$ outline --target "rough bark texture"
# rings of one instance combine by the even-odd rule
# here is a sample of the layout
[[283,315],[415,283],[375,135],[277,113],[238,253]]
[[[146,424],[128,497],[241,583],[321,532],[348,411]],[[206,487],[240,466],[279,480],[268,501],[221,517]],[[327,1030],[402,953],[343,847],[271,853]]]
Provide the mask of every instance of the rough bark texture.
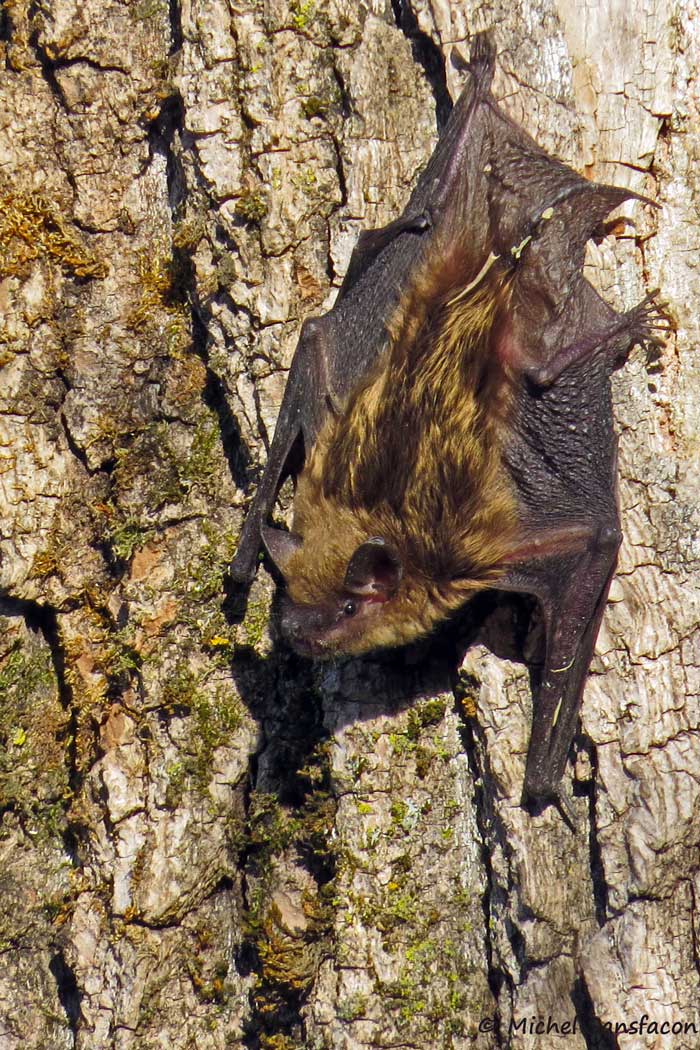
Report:
[[[581,5],[561,1],[295,0],[71,0],[5,0],[0,21],[0,453],[2,632],[0,643],[0,1048],[188,1048],[478,1047],[694,1050],[700,1045],[698,921],[700,809],[699,362],[697,357],[700,13],[695,4]],[[397,215],[462,77],[445,58],[489,25],[498,27],[498,95],[539,141],[581,171],[652,195],[664,206],[657,215],[637,208],[589,256],[594,279],[612,302],[629,305],[660,284],[678,329],[657,364],[639,352],[615,381],[625,544],[585,698],[576,764],[566,773],[577,825],[573,833],[553,806],[533,816],[518,807],[530,717],[529,659],[537,652],[527,604],[489,598],[438,639],[400,654],[314,669],[273,646],[267,626],[273,584],[261,570],[243,619],[234,598],[222,607],[224,574],[274,420],[301,319],[330,303],[358,231]],[[605,1022],[633,1024],[645,1013],[658,1031],[610,1034]],[[539,1017],[576,1031],[533,1035]]]

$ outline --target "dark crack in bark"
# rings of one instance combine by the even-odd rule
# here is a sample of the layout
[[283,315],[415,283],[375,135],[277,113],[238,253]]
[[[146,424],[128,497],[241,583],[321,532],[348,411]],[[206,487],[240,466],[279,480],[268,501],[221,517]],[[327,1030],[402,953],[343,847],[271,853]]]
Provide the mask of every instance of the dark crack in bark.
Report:
[[575,982],[571,997],[575,1008],[580,1032],[585,1042],[586,1050],[619,1050],[619,1044],[615,1035],[609,1030],[605,1028],[595,1012],[595,1007],[588,988],[582,975]]
[[0,615],[11,617],[21,615],[29,629],[42,635],[49,651],[55,678],[59,700],[64,709],[69,712],[70,720],[65,732],[65,736],[68,742],[67,752],[68,758],[68,777],[71,790],[77,793],[82,782],[77,763],[77,716],[71,687],[67,676],[65,653],[60,631],[57,612],[53,608],[34,601],[16,598],[6,595],[0,595]]
[[453,104],[447,85],[445,59],[439,47],[429,35],[420,29],[417,18],[412,8],[410,0],[392,0],[392,7],[396,24],[410,42],[414,59],[421,67],[429,84],[435,100],[437,127],[440,132],[447,123]]
[[698,911],[698,904],[696,892],[692,880],[688,880],[691,910],[690,922],[690,928],[693,962],[697,973],[700,974],[700,934],[698,928],[698,924],[700,921],[700,915]]
[[221,378],[211,367],[207,353],[208,335],[204,315],[202,308],[192,310],[193,348],[205,365],[206,371],[206,383],[203,394],[204,403],[218,416],[223,451],[233,479],[239,489],[244,488],[247,482],[250,457],[242,442],[240,428],[228,402],[225,386]]
[[0,5],[0,41],[8,43],[11,39],[11,23],[8,11],[4,5]]
[[[491,933],[491,924],[494,914],[496,899],[503,896],[503,891],[497,884],[491,858],[492,853],[491,842],[495,834],[496,814],[484,786],[484,779],[489,776],[488,771],[480,768],[477,756],[476,736],[479,728],[472,718],[465,720],[460,710],[460,732],[474,785],[474,808],[476,824],[479,832],[481,862],[484,869],[485,886],[482,901],[484,920],[484,944],[486,953],[487,979],[495,1004],[495,1028],[493,1035],[498,1048],[505,1047],[502,1019],[498,1005],[502,990],[506,985],[512,1003],[514,996],[515,988],[510,974],[496,962],[496,952]],[[455,692],[457,701],[461,704],[470,690],[479,689],[480,682],[471,677],[461,677]],[[507,854],[508,846],[507,841],[503,836],[503,847]],[[485,744],[481,752],[486,755]]]
[[[38,32],[36,29],[30,36],[30,42],[39,63],[43,77],[59,107],[67,113],[70,109],[68,101],[55,73],[56,63],[51,60],[40,43],[38,37]],[[65,174],[69,177],[67,170]]]
[[49,969],[56,982],[57,994],[65,1015],[74,1040],[76,1040],[78,1035],[80,1014],[80,1007],[82,996],[78,986],[75,974],[65,960],[63,953],[59,951],[51,959],[49,963]]
[[[237,962],[240,973],[257,976],[251,996],[251,1015],[245,1027],[244,1046],[249,1050],[290,1040],[296,1045],[306,1045],[306,1029],[302,1009],[316,978],[322,947],[332,932],[328,890],[336,872],[336,860],[331,845],[337,801],[332,791],[327,741],[320,701],[309,678],[308,669],[292,656],[292,666],[281,667],[275,696],[284,698],[284,710],[271,710],[265,700],[257,714],[263,732],[260,747],[250,759],[250,776],[246,802],[247,822],[246,839],[240,858],[246,933]],[[279,877],[278,863],[287,874],[299,868],[310,875],[316,890],[304,892],[304,912],[308,921],[304,930],[288,929],[273,900]]]
[[178,52],[182,47],[184,39],[182,28],[182,12],[180,0],[169,0],[169,8],[168,6],[171,37],[170,54],[172,55]]
[[589,807],[589,850],[591,881],[592,885],[596,919],[600,927],[604,926],[609,916],[609,896],[603,861],[603,852],[598,835],[597,812],[597,776],[598,766],[596,749],[589,740],[587,750],[588,750],[591,764],[591,780],[588,791]]
[[[251,458],[243,444],[239,427],[227,400],[225,386],[220,376],[211,368],[208,352],[208,327],[211,320],[210,311],[197,301],[196,276],[191,256],[183,247],[172,245],[173,267],[178,274],[178,282],[190,305],[192,348],[206,367],[206,384],[202,395],[204,403],[218,415],[223,450],[237,488],[246,488],[248,467]],[[178,93],[173,93],[163,104],[158,117],[151,126],[149,137],[151,152],[161,154],[165,160],[169,205],[174,226],[182,217],[188,193],[187,182],[179,150],[189,149],[192,155],[195,171],[200,172],[191,143],[186,144],[184,101]]]

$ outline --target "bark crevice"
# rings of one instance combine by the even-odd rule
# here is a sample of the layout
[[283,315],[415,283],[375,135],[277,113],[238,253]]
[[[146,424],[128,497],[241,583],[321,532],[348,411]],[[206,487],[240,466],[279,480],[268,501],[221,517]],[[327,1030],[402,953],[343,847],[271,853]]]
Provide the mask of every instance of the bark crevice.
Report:
[[453,104],[447,85],[445,57],[439,47],[428,33],[421,30],[410,0],[392,0],[392,7],[396,24],[411,44],[414,59],[422,69],[429,84],[435,100],[437,126],[440,131],[447,123]]

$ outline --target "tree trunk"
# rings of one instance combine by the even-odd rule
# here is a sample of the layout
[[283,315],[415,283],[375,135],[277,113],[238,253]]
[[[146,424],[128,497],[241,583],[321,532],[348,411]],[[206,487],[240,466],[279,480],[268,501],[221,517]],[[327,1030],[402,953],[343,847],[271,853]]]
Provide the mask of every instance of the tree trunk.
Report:
[[[1,597],[0,686],[0,1048],[355,1050],[372,1047],[696,1050],[700,1044],[698,919],[700,812],[700,589],[698,585],[700,368],[694,349],[700,272],[693,256],[699,198],[698,9],[650,2],[642,9],[522,0],[514,5],[430,0],[211,0],[53,1],[5,0],[0,23],[0,386]],[[572,831],[554,805],[532,816],[518,806],[531,716],[529,663],[537,652],[537,618],[529,603],[495,595],[467,611],[460,624],[404,653],[313,667],[274,644],[267,625],[274,584],[261,569],[243,615],[240,595],[224,597],[226,569],[270,438],[301,320],[329,308],[359,230],[398,216],[463,80],[449,54],[492,25],[500,54],[495,93],[543,146],[597,180],[627,185],[661,203],[658,213],[635,205],[590,254],[590,278],[618,308],[660,284],[677,328],[657,363],[638,350],[614,382],[625,542],[585,696],[577,755],[564,780],[576,817]]]

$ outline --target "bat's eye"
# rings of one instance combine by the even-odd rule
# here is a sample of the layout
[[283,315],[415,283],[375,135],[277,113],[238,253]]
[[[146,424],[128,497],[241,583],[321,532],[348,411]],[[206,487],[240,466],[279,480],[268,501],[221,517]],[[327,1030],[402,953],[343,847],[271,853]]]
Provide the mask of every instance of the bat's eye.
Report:
[[343,607],[343,612],[345,616],[351,617],[355,615],[357,611],[357,606],[355,602],[351,601],[347,601]]

